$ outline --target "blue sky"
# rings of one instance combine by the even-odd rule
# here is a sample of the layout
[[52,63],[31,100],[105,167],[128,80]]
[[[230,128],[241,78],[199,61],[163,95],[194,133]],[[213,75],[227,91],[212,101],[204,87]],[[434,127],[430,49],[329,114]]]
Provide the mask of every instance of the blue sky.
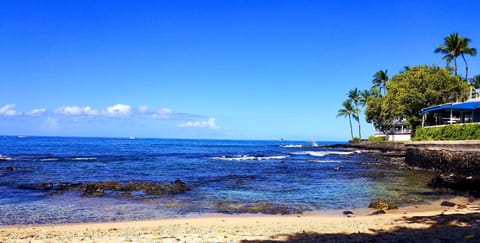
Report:
[[[119,137],[128,136],[173,138],[284,139],[343,141],[349,139],[348,119],[335,117],[350,88],[370,88],[373,73],[381,69],[388,69],[391,76],[407,65],[432,64],[444,66],[441,55],[433,53],[434,48],[443,42],[443,38],[453,32],[472,39],[471,47],[480,48],[479,16],[480,1],[344,1],[264,0],[250,1],[230,0],[180,1],[43,1],[1,0],[0,6],[0,135],[109,136]],[[480,57],[468,57],[471,74],[480,74]],[[373,127],[363,122],[362,135],[372,134]],[[464,71],[463,63],[459,62],[459,71]]]

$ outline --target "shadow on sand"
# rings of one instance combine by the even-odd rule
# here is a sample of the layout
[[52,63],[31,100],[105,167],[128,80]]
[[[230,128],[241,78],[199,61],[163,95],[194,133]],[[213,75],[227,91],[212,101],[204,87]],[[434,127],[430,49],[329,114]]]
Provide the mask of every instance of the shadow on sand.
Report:
[[245,240],[241,241],[242,243],[253,242],[480,242],[480,213],[472,213],[468,214],[458,214],[427,216],[406,217],[399,219],[399,223],[416,224],[422,224],[427,226],[427,228],[419,229],[412,229],[404,227],[398,227],[388,231],[371,230],[371,234],[364,233],[344,234],[340,233],[334,234],[330,233],[326,234],[322,234],[313,232],[306,232],[289,235],[277,235],[271,236],[271,240],[263,240],[265,241],[255,240],[251,241]]

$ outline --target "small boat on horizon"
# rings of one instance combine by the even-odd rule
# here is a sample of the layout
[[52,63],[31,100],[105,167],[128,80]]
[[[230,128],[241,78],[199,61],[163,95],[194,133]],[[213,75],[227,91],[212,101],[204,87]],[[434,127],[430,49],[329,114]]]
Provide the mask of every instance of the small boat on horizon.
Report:
[[131,136],[128,138],[133,140],[137,138],[134,136]]

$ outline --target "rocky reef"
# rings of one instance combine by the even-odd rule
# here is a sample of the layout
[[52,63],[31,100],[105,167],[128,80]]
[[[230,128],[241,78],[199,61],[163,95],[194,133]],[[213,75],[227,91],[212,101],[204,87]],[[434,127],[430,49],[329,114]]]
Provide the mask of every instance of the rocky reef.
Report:
[[453,174],[440,174],[436,176],[430,181],[428,185],[436,189],[445,189],[452,190],[456,192],[460,192],[467,193],[479,199],[480,195],[480,175],[472,176],[468,176],[457,174],[451,173]]
[[306,210],[304,209],[282,204],[267,202],[257,202],[245,203],[229,201],[222,201],[211,205],[209,209],[217,212],[224,213],[232,214],[243,213],[251,213],[274,214],[279,214],[283,215],[290,214],[299,214]]
[[160,182],[130,181],[126,183],[120,183],[115,181],[95,182],[74,183],[64,182],[57,183],[43,182],[31,185],[22,185],[21,189],[40,190],[50,193],[62,193],[68,191],[77,191],[81,192],[81,196],[104,196],[106,195],[119,196],[131,198],[137,197],[138,198],[152,196],[157,196],[171,194],[177,194],[186,192],[190,190],[191,186],[178,179],[172,182]]

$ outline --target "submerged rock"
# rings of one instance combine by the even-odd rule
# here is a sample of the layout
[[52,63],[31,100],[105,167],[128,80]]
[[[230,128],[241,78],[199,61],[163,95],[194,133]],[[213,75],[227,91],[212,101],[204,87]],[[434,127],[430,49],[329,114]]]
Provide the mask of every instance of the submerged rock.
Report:
[[135,191],[142,191],[148,195],[154,195],[173,194],[182,193],[190,190],[190,186],[189,186],[182,181],[178,179],[173,182],[155,183],[157,182],[130,182],[119,188],[119,190],[126,192]]
[[222,201],[215,204],[209,208],[218,212],[225,213],[231,213],[229,214],[238,213],[253,213],[274,214],[274,215],[279,214],[283,215],[290,214],[298,214],[303,212],[303,210],[286,205],[267,202],[260,202],[246,203],[226,201]]
[[[81,191],[83,196],[104,196],[108,194],[129,198],[141,197],[146,195],[153,196],[168,194],[174,194],[183,193],[190,190],[191,186],[178,179],[172,182],[165,182],[161,183],[153,182],[144,182],[132,181],[125,184],[121,184],[115,181],[95,182],[75,183],[61,182],[57,184],[54,184],[50,182],[43,182],[32,185],[21,185],[19,188],[33,190],[43,190],[53,194],[69,191]],[[132,192],[138,192],[133,195]]]
[[53,189],[53,184],[49,182],[41,182],[43,183],[39,183],[35,186],[39,189],[42,190],[49,190]]
[[4,169],[7,171],[15,171],[18,169],[15,167],[9,166]]
[[384,210],[398,209],[398,206],[394,205],[395,204],[388,203],[382,200],[375,200],[371,202],[368,207],[371,208],[377,209]]

